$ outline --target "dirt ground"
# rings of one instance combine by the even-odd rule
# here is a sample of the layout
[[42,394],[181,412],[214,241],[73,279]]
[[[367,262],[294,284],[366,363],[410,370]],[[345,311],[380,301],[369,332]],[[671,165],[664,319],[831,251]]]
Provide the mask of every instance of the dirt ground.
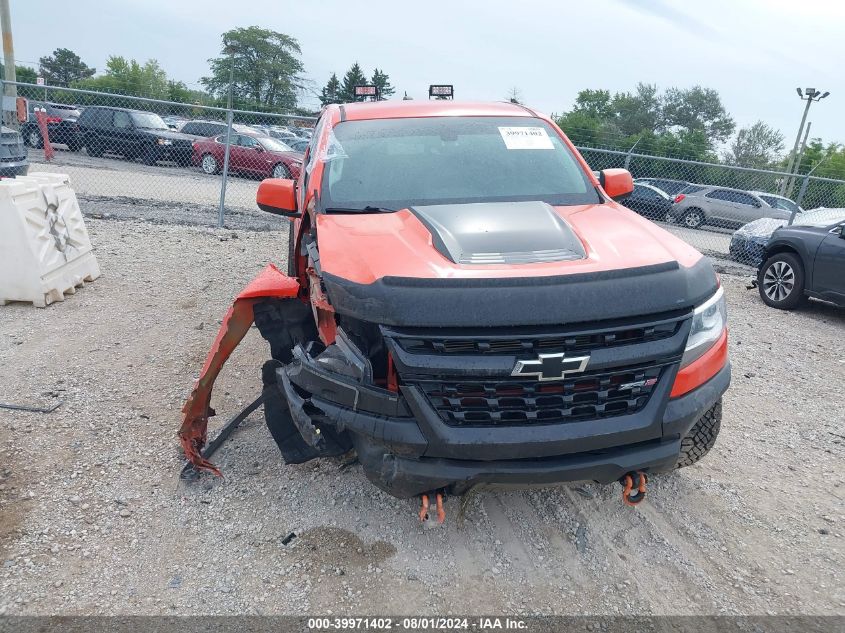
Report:
[[[284,467],[258,410],[214,458],[226,476],[185,486],[177,480],[182,461],[176,437],[181,408],[231,298],[265,263],[285,256],[283,231],[221,231],[129,221],[88,219],[103,276],[60,304],[41,310],[19,303],[0,308],[0,402],[45,406],[60,399],[63,404],[49,415],[0,410],[0,614],[318,614],[501,613],[524,614],[845,614],[845,407],[844,312],[819,303],[790,314],[765,308],[745,276],[722,275],[729,303],[734,383],[725,398],[722,433],[715,448],[699,465],[652,479],[648,500],[634,510],[621,504],[619,487],[590,484],[519,492],[487,491],[447,502],[448,522],[442,529],[423,530],[411,502],[397,500],[370,486],[357,466],[345,467],[338,459]],[[266,345],[254,330],[224,370],[215,393],[213,430],[258,395]]]

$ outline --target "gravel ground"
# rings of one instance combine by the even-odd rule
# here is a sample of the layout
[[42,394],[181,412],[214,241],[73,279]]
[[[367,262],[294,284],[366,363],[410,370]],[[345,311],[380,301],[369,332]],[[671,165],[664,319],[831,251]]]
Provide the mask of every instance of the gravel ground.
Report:
[[[447,502],[448,522],[442,529],[423,530],[411,502],[393,499],[366,482],[359,468],[332,459],[285,467],[257,410],[215,457],[226,478],[179,484],[181,457],[176,438],[180,409],[231,298],[268,260],[282,264],[284,231],[222,231],[151,223],[92,219],[87,222],[104,276],[43,311],[21,303],[0,308],[0,401],[44,406],[61,399],[63,405],[49,415],[0,410],[0,614],[380,614],[489,612],[575,614],[845,614],[845,505],[845,422],[842,405],[845,364],[841,352],[845,313],[816,302],[800,312],[782,313],[764,307],[744,276],[722,274],[730,309],[734,383],[726,397],[722,435],[711,455],[693,467],[652,479],[648,501],[634,510],[621,504],[619,486],[585,485],[517,492],[487,491]],[[259,393],[261,365],[269,351],[253,330],[223,371],[215,393],[212,432]]]

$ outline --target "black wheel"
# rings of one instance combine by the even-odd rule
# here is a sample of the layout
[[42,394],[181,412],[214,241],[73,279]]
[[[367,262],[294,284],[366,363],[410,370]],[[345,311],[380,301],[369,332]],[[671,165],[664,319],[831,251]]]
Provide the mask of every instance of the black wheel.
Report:
[[96,157],[102,157],[103,153],[103,148],[95,141],[89,141],[86,146],[86,149],[89,156]]
[[66,144],[69,150],[69,151],[76,152],[80,151],[81,147],[81,145],[77,142],[70,142]]
[[290,179],[291,175],[290,171],[287,166],[283,163],[279,163],[275,165],[272,171],[272,177],[275,178],[286,179]]
[[685,227],[693,229],[698,229],[705,223],[705,215],[700,209],[692,208],[684,214],[682,222]]
[[758,272],[758,289],[762,300],[768,305],[775,308],[786,310],[794,309],[806,301],[806,297],[804,293],[805,281],[803,266],[799,257],[793,253],[783,252],[768,258]]
[[31,128],[26,134],[26,143],[30,146],[34,148],[38,149],[43,147],[43,139],[40,132],[37,128]]
[[681,448],[678,461],[675,467],[677,469],[692,465],[705,456],[715,444],[720,429],[722,413],[722,402],[720,398],[710,409],[705,412],[693,426],[681,443]]

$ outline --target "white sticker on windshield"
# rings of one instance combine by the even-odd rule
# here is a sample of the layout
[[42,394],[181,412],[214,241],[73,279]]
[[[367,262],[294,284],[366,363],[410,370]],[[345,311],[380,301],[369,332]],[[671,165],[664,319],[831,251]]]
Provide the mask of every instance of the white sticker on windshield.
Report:
[[508,150],[534,149],[554,149],[552,141],[547,134],[546,130],[541,127],[521,127],[498,127],[499,131],[505,143]]

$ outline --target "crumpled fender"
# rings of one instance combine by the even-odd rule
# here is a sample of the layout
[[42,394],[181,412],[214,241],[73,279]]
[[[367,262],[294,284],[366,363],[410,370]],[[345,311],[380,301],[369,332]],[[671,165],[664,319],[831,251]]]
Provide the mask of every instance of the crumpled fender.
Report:
[[197,470],[205,470],[220,476],[221,472],[209,461],[203,458],[201,452],[206,443],[208,418],[215,414],[209,404],[214,383],[225,362],[246,334],[254,320],[253,305],[264,298],[296,298],[300,290],[299,281],[280,272],[273,264],[268,264],[237,296],[225,316],[212,346],[206,358],[200,375],[182,409],[183,419],[178,435],[186,457]]

